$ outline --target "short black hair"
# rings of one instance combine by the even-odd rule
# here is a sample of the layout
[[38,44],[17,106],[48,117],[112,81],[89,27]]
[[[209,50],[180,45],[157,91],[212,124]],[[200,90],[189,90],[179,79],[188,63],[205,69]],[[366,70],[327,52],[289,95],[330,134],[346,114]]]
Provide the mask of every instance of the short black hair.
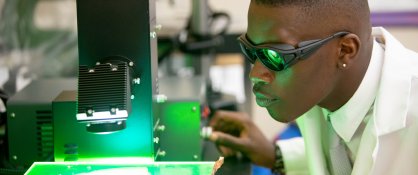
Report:
[[[356,26],[360,27],[360,23],[364,23],[366,27],[370,27],[370,11],[368,3],[368,0],[251,0],[259,5],[273,7],[271,8],[280,7],[294,7],[299,8],[301,12],[299,15],[303,18],[308,19],[317,20],[317,17],[320,17],[322,21],[326,21],[326,19],[330,19],[336,17],[340,17],[340,20],[346,21],[346,26],[353,26],[349,28]],[[330,25],[335,25],[333,24],[327,24]]]
[[368,2],[367,0],[254,0],[257,4],[275,7],[286,6],[297,6],[304,10],[328,8],[329,9],[335,7],[346,7],[347,9],[351,9],[351,11],[356,10],[356,12],[361,9],[365,9],[368,13],[369,9]]
[[257,3],[261,4],[277,6],[294,5],[305,5],[309,6],[310,5],[315,4],[321,1],[321,0],[317,1],[319,0],[255,0]]

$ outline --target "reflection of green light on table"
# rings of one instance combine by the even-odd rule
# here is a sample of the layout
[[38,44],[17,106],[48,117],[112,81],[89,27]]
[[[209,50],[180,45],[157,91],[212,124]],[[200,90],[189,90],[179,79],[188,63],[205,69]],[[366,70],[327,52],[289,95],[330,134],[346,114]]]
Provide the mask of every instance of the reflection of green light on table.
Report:
[[211,175],[212,169],[214,162],[154,162],[137,164],[133,163],[107,163],[85,162],[35,162],[31,167],[24,175],[117,175],[121,174],[126,175]]

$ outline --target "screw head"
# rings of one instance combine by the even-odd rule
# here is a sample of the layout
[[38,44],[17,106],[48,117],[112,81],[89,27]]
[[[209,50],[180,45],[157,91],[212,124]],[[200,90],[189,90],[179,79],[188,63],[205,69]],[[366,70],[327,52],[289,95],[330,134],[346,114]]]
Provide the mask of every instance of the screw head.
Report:
[[153,142],[158,144],[159,142],[159,137],[155,137],[154,139],[153,137]]
[[130,99],[131,98],[132,101],[135,97],[134,95],[131,95]]
[[11,157],[15,160],[17,160],[19,158],[15,155],[14,155]]
[[156,94],[156,102],[159,103],[163,103],[167,101],[167,96],[166,96],[162,94],[158,94],[157,96]]
[[164,157],[166,154],[167,153],[163,150],[164,151],[159,151],[158,150],[157,155],[162,156]]
[[156,38],[157,37],[157,33],[155,31],[151,31],[153,32],[150,32],[150,37],[152,38]]
[[194,106],[192,108],[193,113],[194,112],[198,109]]
[[140,78],[134,78],[133,80],[134,84],[140,84]]
[[133,61],[129,62],[129,66],[131,66],[131,67],[135,64],[132,62]]
[[162,131],[166,130],[165,129],[165,125],[159,125],[157,128],[157,130]]
[[11,113],[10,115],[13,119],[14,118],[16,117],[15,113]]

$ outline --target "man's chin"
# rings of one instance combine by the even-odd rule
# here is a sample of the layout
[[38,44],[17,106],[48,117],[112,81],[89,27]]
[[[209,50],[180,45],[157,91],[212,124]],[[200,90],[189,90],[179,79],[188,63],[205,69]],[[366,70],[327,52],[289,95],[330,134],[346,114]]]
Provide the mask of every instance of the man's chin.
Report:
[[269,109],[270,108],[266,108],[271,117],[275,120],[282,123],[287,123],[291,122],[288,117],[285,117],[285,115],[279,114],[277,111]]

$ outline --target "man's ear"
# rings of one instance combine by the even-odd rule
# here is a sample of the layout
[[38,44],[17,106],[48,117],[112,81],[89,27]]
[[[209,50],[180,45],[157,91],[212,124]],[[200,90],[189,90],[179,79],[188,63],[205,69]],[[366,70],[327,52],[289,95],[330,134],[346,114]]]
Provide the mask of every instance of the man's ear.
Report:
[[345,69],[350,67],[354,62],[357,57],[358,53],[361,46],[361,42],[358,36],[355,34],[354,34],[351,33],[344,36],[340,39],[340,51],[338,65],[336,65],[340,68]]

